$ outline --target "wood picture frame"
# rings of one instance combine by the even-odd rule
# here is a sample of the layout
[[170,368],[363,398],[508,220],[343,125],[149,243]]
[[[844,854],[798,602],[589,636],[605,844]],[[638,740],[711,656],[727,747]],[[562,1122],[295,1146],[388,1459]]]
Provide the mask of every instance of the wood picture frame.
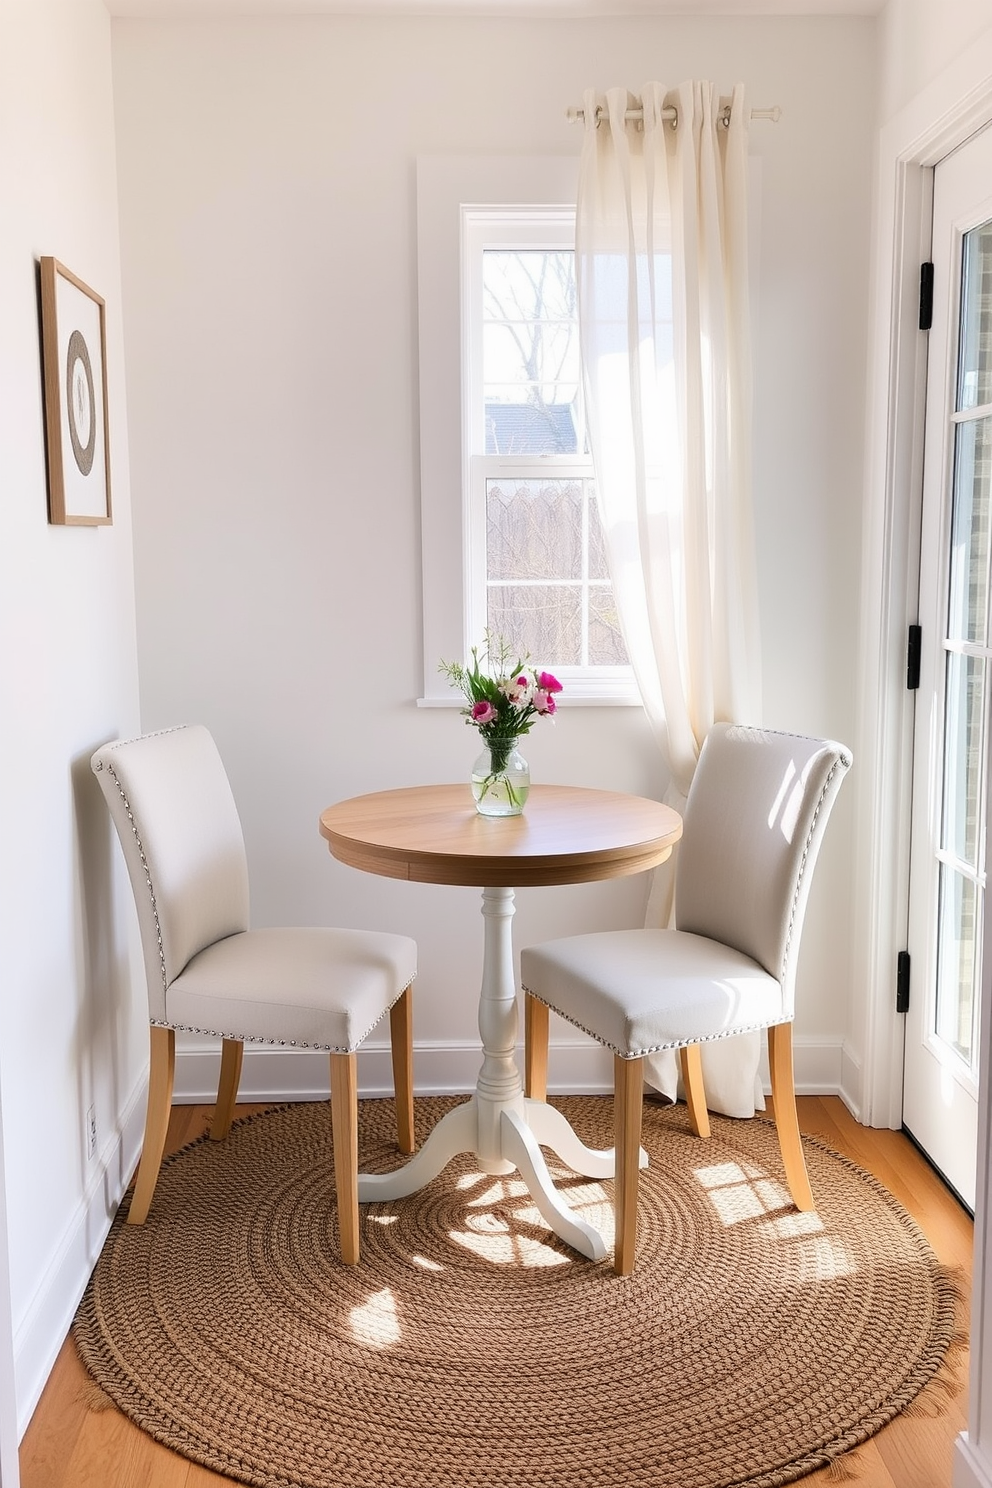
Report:
[[40,258],[42,350],[48,481],[49,522],[58,525],[103,525],[112,523],[106,361],[105,301],[54,257]]

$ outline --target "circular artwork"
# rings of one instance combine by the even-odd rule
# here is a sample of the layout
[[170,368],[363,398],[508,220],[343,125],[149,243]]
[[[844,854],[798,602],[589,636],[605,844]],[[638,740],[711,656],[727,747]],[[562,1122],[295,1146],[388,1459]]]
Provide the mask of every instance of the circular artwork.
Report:
[[69,339],[66,362],[66,397],[69,429],[74,458],[81,473],[85,476],[89,474],[93,465],[96,442],[96,421],[94,382],[88,348],[81,332],[75,329]]

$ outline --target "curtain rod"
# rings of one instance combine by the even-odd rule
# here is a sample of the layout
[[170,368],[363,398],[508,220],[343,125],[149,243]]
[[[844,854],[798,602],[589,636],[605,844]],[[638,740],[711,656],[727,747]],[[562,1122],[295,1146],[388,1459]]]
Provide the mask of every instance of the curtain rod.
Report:
[[[766,109],[751,109],[750,120],[769,120],[777,124],[782,114],[781,106],[776,105]],[[571,107],[566,110],[566,118],[571,124],[584,119],[586,111],[581,107]],[[625,120],[631,122],[643,120],[643,111],[640,107],[626,110]],[[662,109],[662,118],[677,123],[678,109],[672,106]],[[721,112],[721,119],[724,125],[729,125],[730,105],[725,105]],[[604,114],[603,106],[597,106],[596,113],[597,126]]]

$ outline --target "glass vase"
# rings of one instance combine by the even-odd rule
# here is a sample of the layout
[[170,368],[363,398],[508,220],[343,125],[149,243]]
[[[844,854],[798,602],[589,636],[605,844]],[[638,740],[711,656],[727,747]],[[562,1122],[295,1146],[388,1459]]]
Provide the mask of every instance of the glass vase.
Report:
[[530,778],[529,766],[517,749],[517,738],[494,737],[485,740],[483,750],[476,760],[472,769],[471,784],[477,811],[484,816],[503,817],[521,814],[529,792]]

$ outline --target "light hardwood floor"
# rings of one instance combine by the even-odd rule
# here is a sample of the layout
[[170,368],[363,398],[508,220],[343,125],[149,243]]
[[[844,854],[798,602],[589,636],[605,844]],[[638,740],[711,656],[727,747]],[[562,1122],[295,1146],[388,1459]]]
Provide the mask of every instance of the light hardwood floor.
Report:
[[[63,1347],[21,1447],[21,1488],[221,1488],[232,1481],[177,1456],[142,1433],[112,1407],[92,1410],[88,1378],[69,1339]],[[971,1289],[972,1221],[907,1139],[899,1133],[861,1128],[837,1098],[803,1097],[799,1101],[801,1127],[874,1174],[917,1220],[941,1262],[959,1273],[963,1289]],[[967,1423],[967,1356],[965,1351],[956,1359],[956,1382],[946,1399],[942,1392],[924,1392],[925,1413],[905,1412],[841,1462],[851,1481],[865,1488],[950,1488],[954,1440]],[[168,1145],[171,1151],[205,1132],[213,1107],[177,1106],[173,1109]],[[801,1479],[801,1488],[823,1488],[837,1483],[839,1464]],[[240,1106],[238,1116],[261,1107]]]

